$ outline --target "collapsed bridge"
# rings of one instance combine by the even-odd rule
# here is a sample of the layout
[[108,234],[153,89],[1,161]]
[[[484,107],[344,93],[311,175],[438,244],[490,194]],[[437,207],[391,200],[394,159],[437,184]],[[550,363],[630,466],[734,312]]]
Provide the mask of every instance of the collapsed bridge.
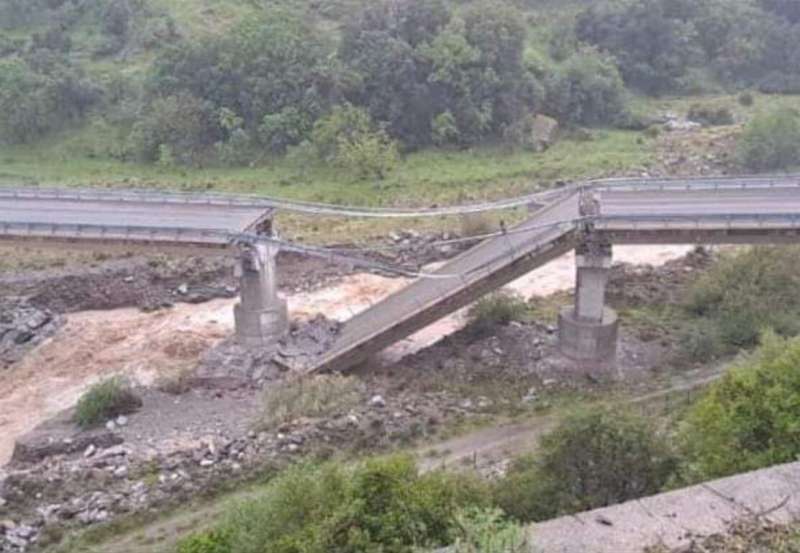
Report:
[[658,179],[631,179],[596,181],[520,198],[475,206],[412,210],[351,208],[237,196],[19,188],[0,188],[0,239],[79,243],[118,243],[160,248],[238,249],[242,299],[236,310],[237,337],[244,345],[272,349],[287,328],[286,302],[277,294],[275,256],[283,245],[271,229],[275,210],[293,210],[315,215],[410,217],[456,214],[526,206],[534,212],[525,222],[490,238],[347,321],[330,350],[314,363],[310,371],[344,370],[366,360],[375,353],[573,249],[577,252],[576,304],[563,310],[559,322],[560,347],[566,355],[585,362],[605,362],[615,357],[618,325],[616,314],[604,305],[613,244],[734,244],[800,242],[800,176],[771,177]]

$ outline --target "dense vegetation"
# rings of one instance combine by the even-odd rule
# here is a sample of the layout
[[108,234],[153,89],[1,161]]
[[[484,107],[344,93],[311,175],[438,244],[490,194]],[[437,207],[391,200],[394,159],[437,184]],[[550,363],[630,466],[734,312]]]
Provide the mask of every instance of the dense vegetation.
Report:
[[91,124],[112,130],[103,155],[119,159],[190,165],[242,165],[291,152],[295,157],[332,163],[365,178],[383,178],[396,164],[400,153],[430,146],[463,147],[483,143],[504,143],[511,147],[536,148],[534,116],[546,113],[566,125],[637,127],[647,124],[629,113],[627,90],[643,94],[688,93],[752,87],[780,93],[800,92],[800,27],[794,3],[774,0],[626,0],[622,2],[572,2],[562,10],[569,16],[546,17],[553,9],[545,0],[452,2],[447,0],[286,2],[221,4],[232,13],[218,31],[201,31],[173,18],[167,3],[143,0],[0,0],[0,137],[7,143],[31,143],[65,126]]
[[692,285],[685,306],[693,322],[692,327],[685,339],[687,347],[693,350],[693,356],[703,360],[743,348],[752,348],[758,344],[760,335],[766,328],[785,336],[795,336],[800,334],[800,304],[797,293],[799,282],[800,257],[796,248],[782,247],[755,247],[733,253],[723,254],[718,262]]
[[561,515],[602,507],[657,493],[661,490],[673,474],[677,464],[663,434],[657,431],[651,421],[632,413],[602,409],[592,409],[578,412],[567,417],[560,426],[544,438],[538,455],[519,458],[510,468],[507,475],[496,484],[494,494],[497,503],[508,514],[521,521],[543,520]]
[[761,348],[738,366],[730,370],[721,381],[713,386],[707,395],[693,407],[687,417],[681,437],[686,458],[683,478],[691,481],[710,479],[796,460],[800,452],[800,379],[797,368],[800,361],[800,341],[796,338],[789,340],[767,335]]
[[457,542],[460,530],[459,519],[472,511],[485,508],[488,504],[485,487],[477,479],[438,472],[419,475],[413,461],[405,456],[370,460],[353,468],[330,462],[321,466],[303,465],[289,469],[269,484],[259,497],[231,507],[227,518],[214,531],[188,539],[179,546],[179,553],[298,553],[364,552],[383,551],[390,553],[412,552],[415,547],[434,547]]

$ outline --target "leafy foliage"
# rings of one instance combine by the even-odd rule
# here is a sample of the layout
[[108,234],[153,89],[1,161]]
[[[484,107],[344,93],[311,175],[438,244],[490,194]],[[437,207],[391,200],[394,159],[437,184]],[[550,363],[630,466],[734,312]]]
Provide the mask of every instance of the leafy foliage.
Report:
[[208,104],[211,111],[228,110],[243,120],[243,128],[253,136],[258,136],[269,151],[281,153],[289,146],[298,143],[310,133],[312,123],[326,108],[335,85],[327,54],[330,47],[299,14],[285,8],[272,8],[261,18],[246,21],[224,36],[194,41],[183,41],[167,49],[156,61],[149,79],[149,89],[155,98],[187,94]]
[[547,108],[559,121],[588,126],[607,125],[616,122],[625,110],[626,91],[623,81],[613,60],[592,51],[581,51],[568,58],[563,64],[550,78],[547,84]]
[[768,328],[785,335],[796,335],[800,330],[800,301],[797,296],[800,285],[800,256],[795,248],[777,247],[755,247],[733,254],[723,255],[717,264],[696,281],[691,288],[687,304],[690,313],[713,322],[725,344],[730,347],[748,347],[757,344],[761,331]]
[[[181,544],[180,553],[261,553],[265,551],[272,553],[327,553],[331,551],[409,553],[416,547],[435,547],[452,543],[458,532],[458,515],[465,508],[486,506],[485,491],[480,483],[470,478],[438,472],[419,475],[411,458],[398,456],[370,460],[352,469],[332,462],[321,466],[304,465],[292,467],[271,482],[259,497],[239,504],[230,509],[216,533],[192,537]],[[211,543],[217,549],[190,549],[189,545]]]
[[458,515],[457,520],[460,535],[453,547],[454,553],[524,553],[529,551],[529,544],[523,529],[516,524],[507,520],[503,512],[498,509],[485,509],[471,508],[465,510]]
[[575,413],[564,420],[558,428],[543,438],[540,456],[519,458],[511,467],[506,477],[497,483],[494,494],[497,503],[504,511],[522,521],[541,520],[559,515],[607,506],[658,492],[669,479],[676,466],[675,459],[654,427],[647,419],[625,412],[596,408]]
[[120,378],[111,378],[93,386],[80,398],[75,411],[75,422],[80,426],[86,428],[102,423],[118,416],[135,412],[142,404],[141,399],[135,395],[128,384]]
[[59,129],[69,122],[79,118],[94,104],[99,100],[99,94],[95,86],[60,57],[41,52],[24,59],[13,57],[0,60],[0,142],[21,143],[33,141],[50,131]]
[[682,442],[686,458],[683,478],[693,481],[715,478],[795,460],[800,452],[800,375],[797,368],[800,363],[800,339],[785,340],[769,334],[764,337],[762,346],[742,364],[732,369],[718,382],[712,385],[708,392],[689,412],[682,430]]
[[795,166],[800,165],[800,114],[797,110],[785,108],[755,118],[745,129],[738,143],[737,151],[741,164],[746,168],[753,171],[763,171],[785,169]]
[[[346,27],[339,53],[341,60],[357,77],[355,84],[347,93],[351,102],[365,107],[375,121],[386,124],[388,133],[412,148],[433,143],[475,143],[499,134],[503,128],[534,107],[537,99],[536,83],[522,62],[526,32],[521,15],[511,6],[499,1],[475,4],[467,9],[462,17],[454,16],[442,0],[421,0],[399,4],[385,1],[369,4],[355,20]],[[416,31],[410,32],[409,20],[419,25]]]

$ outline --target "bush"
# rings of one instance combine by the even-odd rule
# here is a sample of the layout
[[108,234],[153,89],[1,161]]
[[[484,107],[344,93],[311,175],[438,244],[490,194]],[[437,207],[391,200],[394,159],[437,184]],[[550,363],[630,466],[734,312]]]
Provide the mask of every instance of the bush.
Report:
[[514,321],[522,321],[528,313],[528,306],[522,297],[515,293],[504,291],[500,291],[483,297],[468,310],[469,328],[478,335],[493,331],[499,325],[507,325]]
[[389,138],[388,134],[382,130],[364,132],[349,138],[340,138],[338,149],[337,164],[347,169],[362,179],[373,178],[383,180],[389,173],[395,169],[399,161],[399,152],[397,143]]
[[193,535],[183,540],[178,544],[177,553],[234,553],[231,547],[229,535],[225,532],[214,530]]
[[763,337],[763,345],[745,361],[731,370],[719,381],[711,386],[707,393],[688,413],[681,434],[681,441],[686,458],[683,477],[691,482],[715,478],[795,460],[800,454],[800,359],[800,339],[785,340],[769,334]]
[[690,109],[687,116],[689,120],[702,124],[704,126],[715,126],[730,125],[734,123],[734,117],[730,108],[723,106],[706,106],[698,104],[693,104]]
[[104,381],[93,386],[81,397],[77,405],[74,420],[79,426],[86,428],[103,423],[118,416],[132,413],[142,406],[142,401],[131,389],[129,385],[122,379],[115,377]]
[[523,529],[516,524],[507,520],[500,509],[484,509],[472,508],[460,513],[457,518],[459,536],[454,546],[454,553],[524,553],[529,551],[529,544]]
[[745,129],[737,145],[737,154],[741,164],[747,169],[755,171],[765,171],[786,169],[800,164],[800,113],[793,109],[783,108],[755,118]]
[[207,553],[201,546],[218,547],[207,551],[215,553],[298,553],[361,552],[411,553],[415,547],[438,547],[452,543],[458,535],[458,515],[465,509],[487,507],[486,491],[480,483],[472,478],[439,472],[420,475],[410,457],[397,456],[370,460],[353,468],[330,462],[322,466],[302,465],[290,468],[270,483],[258,497],[232,506],[213,535],[195,536],[181,543],[179,553]]
[[360,108],[346,104],[335,108],[327,116],[318,120],[314,126],[312,134],[312,142],[320,158],[350,170],[362,178],[374,177],[382,179],[396,166],[399,156],[397,143],[391,140],[384,130],[375,127],[368,113]]
[[547,110],[561,122],[589,126],[606,125],[618,120],[625,108],[626,93],[624,83],[613,60],[594,51],[588,50],[572,55],[547,82]]
[[579,412],[568,417],[557,428],[543,438],[539,458],[520,458],[511,467],[507,475],[497,483],[494,493],[497,503],[505,512],[521,521],[541,520],[556,516],[610,505],[659,492],[671,476],[676,466],[675,458],[664,444],[664,440],[648,420],[630,413],[599,408]]
[[755,103],[755,98],[752,93],[748,92],[743,92],[738,96],[738,100],[739,104],[745,107],[752,107]]
[[139,159],[146,161],[166,161],[165,156],[180,164],[191,165],[198,164],[206,150],[223,137],[223,131],[213,111],[212,105],[186,93],[181,93],[176,95],[155,100],[142,118],[135,124],[129,137],[130,147]]
[[757,344],[760,332],[768,327],[783,335],[794,335],[800,332],[800,256],[797,247],[779,247],[755,247],[733,254],[723,255],[717,263],[694,283],[690,289],[686,307],[691,314],[704,318],[713,325],[725,345],[729,347],[750,347]]
[[688,329],[679,340],[682,356],[687,361],[693,363],[707,363],[717,358],[725,353],[727,349],[719,330],[712,324],[699,323]]
[[364,388],[357,378],[338,375],[320,375],[307,378],[299,378],[276,383],[268,388],[264,396],[264,415],[261,422],[266,426],[271,426],[303,417],[324,417],[349,410],[360,402],[364,393]]

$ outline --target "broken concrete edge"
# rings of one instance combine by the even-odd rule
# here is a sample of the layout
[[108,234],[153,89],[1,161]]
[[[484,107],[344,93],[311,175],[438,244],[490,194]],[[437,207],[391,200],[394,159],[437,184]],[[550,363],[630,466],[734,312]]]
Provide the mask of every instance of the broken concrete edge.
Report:
[[[642,553],[648,547],[661,546],[670,551],[680,551],[697,542],[712,536],[727,534],[733,524],[743,520],[758,519],[768,524],[780,526],[800,521],[800,461],[742,474],[608,507],[555,519],[526,527],[529,553]],[[456,553],[453,547],[437,549],[434,553]]]

